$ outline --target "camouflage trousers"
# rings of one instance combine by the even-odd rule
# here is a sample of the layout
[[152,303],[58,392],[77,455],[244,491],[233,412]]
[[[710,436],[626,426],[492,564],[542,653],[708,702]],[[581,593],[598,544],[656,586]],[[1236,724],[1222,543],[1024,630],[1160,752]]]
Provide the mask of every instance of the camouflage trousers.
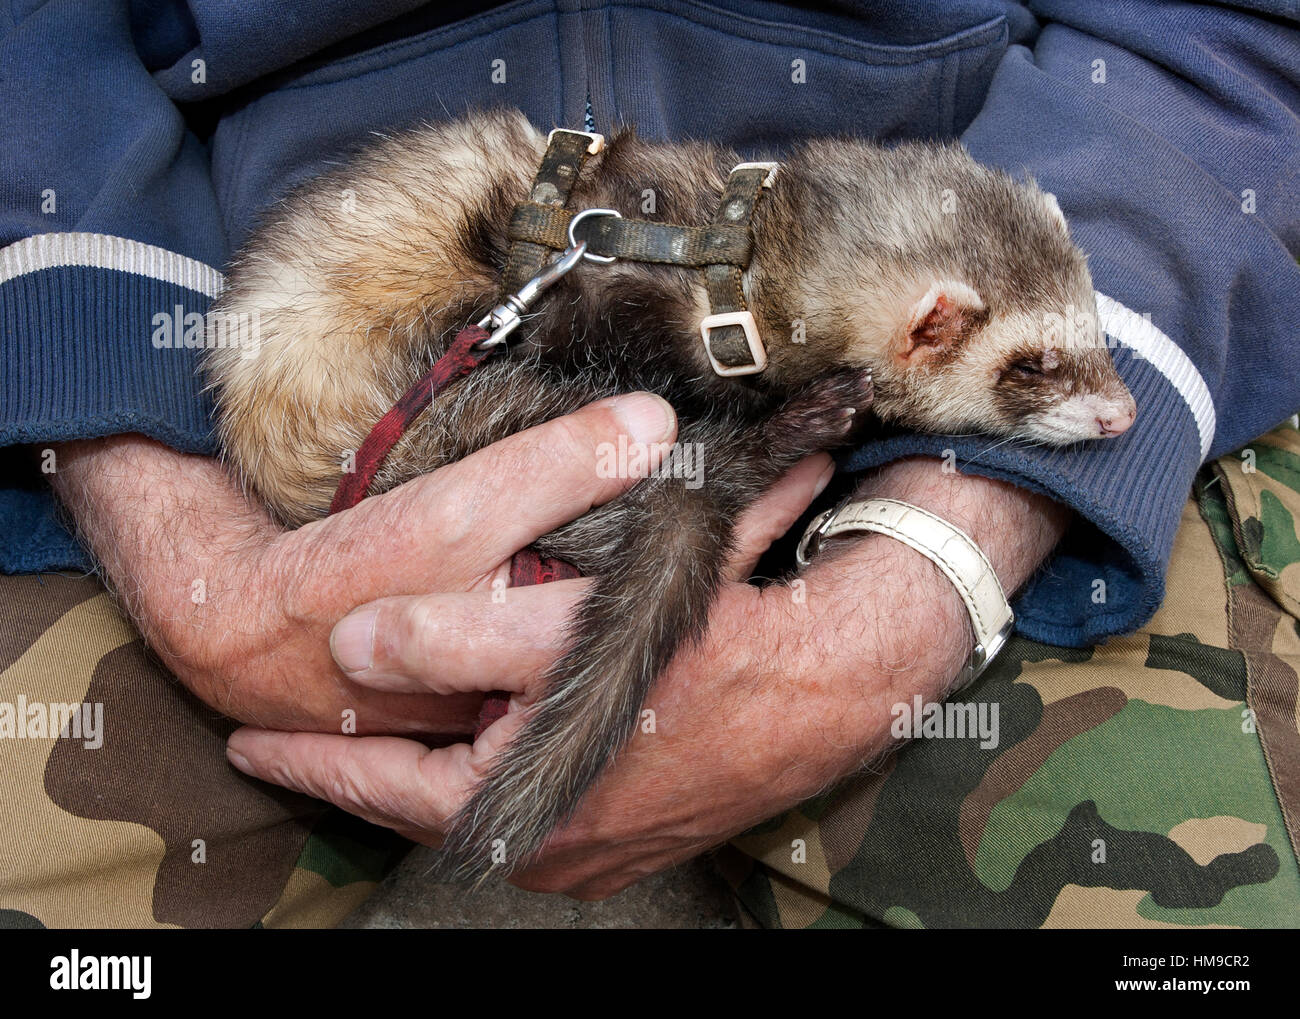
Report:
[[199,702],[156,662],[97,579],[57,575],[0,577],[0,927],[333,927],[359,904],[410,845],[385,829],[370,826],[320,802],[242,777],[224,759],[224,742],[236,726]]
[[[768,926],[1295,926],[1300,924],[1300,877],[1294,852],[1300,828],[1300,741],[1297,672],[1300,668],[1300,434],[1284,428],[1206,470],[1186,508],[1172,563],[1166,603],[1144,631],[1085,652],[1017,640],[960,702],[998,708],[998,739],[918,739],[866,774],[738,839],[716,858],[751,920]],[[226,764],[223,741],[234,726],[191,696],[158,664],[94,578],[48,575],[0,579],[0,926],[102,927],[334,926],[363,900],[408,847],[397,837],[314,801],[246,778]]]
[[773,927],[1300,927],[1300,689],[1300,434],[1288,425],[1204,469],[1183,514],[1161,610],[1140,632],[1086,651],[1054,647],[1016,637],[981,679],[957,698],[966,718],[997,719],[997,739],[921,737],[861,775],[736,840],[717,859],[752,922]]

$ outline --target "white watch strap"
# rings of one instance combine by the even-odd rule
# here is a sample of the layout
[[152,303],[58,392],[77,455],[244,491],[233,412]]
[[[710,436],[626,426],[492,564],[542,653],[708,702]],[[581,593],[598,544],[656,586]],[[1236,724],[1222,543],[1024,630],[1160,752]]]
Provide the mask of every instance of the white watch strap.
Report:
[[901,541],[932,560],[956,588],[969,613],[975,640],[975,648],[955,687],[959,690],[974,680],[1001,649],[1012,631],[1014,616],[994,570],[985,555],[967,534],[950,523],[919,507],[894,499],[875,498],[856,502],[846,502],[821,514],[811,522],[800,543],[797,556],[800,566],[805,566],[825,538],[852,531],[868,531],[882,533]]

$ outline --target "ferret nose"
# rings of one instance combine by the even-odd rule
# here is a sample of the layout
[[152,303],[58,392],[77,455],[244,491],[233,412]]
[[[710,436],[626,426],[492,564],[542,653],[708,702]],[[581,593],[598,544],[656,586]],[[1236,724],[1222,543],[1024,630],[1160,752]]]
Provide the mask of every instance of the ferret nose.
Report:
[[1126,431],[1133,423],[1136,416],[1136,405],[1131,405],[1108,417],[1097,417],[1097,423],[1101,437],[1111,437],[1119,435]]

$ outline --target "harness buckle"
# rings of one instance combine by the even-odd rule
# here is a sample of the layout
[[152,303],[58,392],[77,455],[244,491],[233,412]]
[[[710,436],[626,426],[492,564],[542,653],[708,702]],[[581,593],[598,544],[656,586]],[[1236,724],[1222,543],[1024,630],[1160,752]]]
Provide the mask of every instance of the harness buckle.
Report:
[[561,128],[557,128],[550,131],[547,137],[547,143],[549,147],[555,135],[560,133],[578,135],[588,139],[587,154],[595,155],[602,151],[606,140],[602,134]]
[[746,169],[765,169],[768,173],[760,186],[764,189],[771,188],[780,168],[780,162],[742,162],[732,168],[731,173]]
[[[723,378],[761,373],[765,368],[768,360],[764,346],[759,335],[756,321],[751,311],[745,310],[711,314],[700,321],[700,330],[706,354],[715,373]],[[722,364],[711,349],[711,332],[715,329],[735,325],[742,327],[748,346],[752,363],[731,367]]]

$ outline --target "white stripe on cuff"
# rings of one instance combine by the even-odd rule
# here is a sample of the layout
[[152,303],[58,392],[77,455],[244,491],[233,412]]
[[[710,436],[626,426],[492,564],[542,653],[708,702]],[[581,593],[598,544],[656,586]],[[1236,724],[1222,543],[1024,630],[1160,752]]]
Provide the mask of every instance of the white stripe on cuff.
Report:
[[1194,364],[1170,337],[1154,326],[1148,318],[1138,314],[1119,302],[1096,291],[1097,312],[1103,331],[1153,365],[1168,381],[1180,395],[1193,415],[1199,433],[1202,461],[1208,456],[1216,430],[1216,413],[1208,387]]
[[84,267],[116,270],[139,275],[199,292],[210,298],[218,296],[224,284],[224,277],[219,271],[204,263],[163,248],[117,236],[91,233],[62,232],[35,235],[0,249],[0,284],[29,273],[64,267]]

